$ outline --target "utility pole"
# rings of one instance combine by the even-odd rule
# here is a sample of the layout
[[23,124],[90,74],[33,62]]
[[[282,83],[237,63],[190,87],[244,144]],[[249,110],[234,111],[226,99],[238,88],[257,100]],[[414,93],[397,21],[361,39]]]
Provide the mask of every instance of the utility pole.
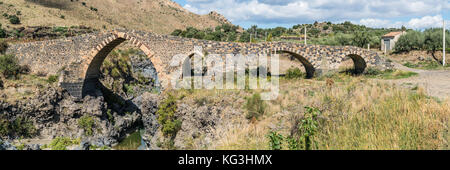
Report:
[[446,62],[446,55],[445,57],[446,53],[446,35],[445,22],[445,18],[443,21],[443,65],[445,68]]
[[305,24],[304,35],[304,42],[306,46],[307,44],[307,30],[305,29],[307,29]]
[[265,33],[265,42],[267,42],[267,30]]

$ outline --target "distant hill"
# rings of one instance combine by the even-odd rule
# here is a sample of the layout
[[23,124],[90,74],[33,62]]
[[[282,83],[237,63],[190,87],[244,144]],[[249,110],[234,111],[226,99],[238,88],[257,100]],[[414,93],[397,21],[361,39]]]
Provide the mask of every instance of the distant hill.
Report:
[[[216,12],[212,12],[206,15],[197,15],[183,8],[178,4],[170,0],[0,0],[0,22],[3,28],[10,29],[31,26],[48,26],[52,27],[59,26],[85,26],[100,30],[108,30],[118,28],[135,29],[154,32],[162,34],[168,34],[177,29],[184,29],[188,27],[192,27],[200,29],[211,28],[226,23],[230,23],[226,18]],[[20,24],[11,24],[8,16],[16,15],[20,20]]]

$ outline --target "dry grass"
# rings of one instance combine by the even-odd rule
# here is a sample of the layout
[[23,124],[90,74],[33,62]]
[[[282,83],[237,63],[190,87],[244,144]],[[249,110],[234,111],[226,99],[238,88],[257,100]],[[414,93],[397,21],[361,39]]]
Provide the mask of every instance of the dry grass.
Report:
[[[219,137],[209,149],[237,149],[264,150],[269,149],[269,142],[266,136],[270,130],[278,131],[285,136],[289,136],[298,119],[302,116],[304,106],[313,106],[318,108],[322,111],[319,131],[315,138],[316,144],[312,145],[316,149],[340,149],[351,150],[356,149],[373,150],[398,149],[405,150],[428,149],[449,149],[449,134],[450,102],[437,100],[426,96],[421,88],[414,91],[400,88],[378,80],[374,80],[362,77],[346,78],[341,82],[337,82],[331,86],[327,86],[325,81],[307,80],[282,80],[280,95],[277,100],[268,101],[268,113],[259,122],[251,123],[241,117],[237,117],[225,127],[215,130]],[[209,98],[216,98],[213,92],[208,94]],[[244,94],[249,96],[251,92]],[[240,95],[236,93],[229,95]]]
[[[21,15],[19,17],[21,21],[22,25],[13,25],[9,23],[6,18],[0,16],[0,21],[4,27],[42,26],[73,26],[82,25],[101,30],[109,30],[119,28],[135,29],[139,30],[150,31],[162,34],[168,34],[177,29],[184,29],[189,26],[195,27],[200,29],[218,26],[220,24],[207,15],[198,15],[187,11],[177,4],[166,0],[149,0],[145,1],[139,0],[100,0],[78,1],[71,2],[66,0],[68,2],[61,2],[61,0],[38,0],[34,3],[27,0],[2,0],[3,3],[0,7],[1,14],[6,13],[12,15],[20,11]],[[97,9],[97,11],[91,10],[91,7]],[[87,4],[82,6],[82,1]]]
[[37,76],[36,75],[22,74],[19,79],[4,79],[4,89],[0,90],[0,95],[4,94],[4,101],[8,102],[13,103],[17,101],[27,99],[37,94],[40,90],[44,90],[45,88],[56,84],[50,84],[48,83],[46,78]]

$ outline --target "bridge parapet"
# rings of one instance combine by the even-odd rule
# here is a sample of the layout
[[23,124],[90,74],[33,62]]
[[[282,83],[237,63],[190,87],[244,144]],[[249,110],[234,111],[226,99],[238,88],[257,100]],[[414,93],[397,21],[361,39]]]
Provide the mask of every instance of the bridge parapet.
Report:
[[[286,53],[295,56],[305,67],[308,73],[312,75],[316,69],[337,69],[342,62],[348,57],[352,58],[355,64],[355,68],[362,70],[367,67],[376,67],[383,70],[392,68],[392,64],[388,63],[376,53],[369,50],[356,47],[346,46],[342,47],[338,46],[306,45],[296,43],[284,42],[252,43],[220,42],[192,39],[165,35],[161,35],[140,31],[119,29],[108,32],[101,32],[88,34],[80,36],[61,39],[17,44],[12,45],[7,52],[16,54],[21,64],[29,65],[34,73],[60,74],[62,76],[60,85],[66,89],[74,96],[79,97],[83,97],[89,88],[96,88],[92,85],[98,77],[100,67],[104,60],[113,49],[123,42],[127,41],[144,52],[152,62],[158,74],[158,77],[164,87],[169,84],[169,77],[178,68],[169,66],[173,56],[179,54],[192,55],[195,46],[201,46],[205,54],[221,54],[223,58],[227,54],[270,54],[275,52],[282,53]],[[243,61],[248,61],[248,59],[243,59]]]

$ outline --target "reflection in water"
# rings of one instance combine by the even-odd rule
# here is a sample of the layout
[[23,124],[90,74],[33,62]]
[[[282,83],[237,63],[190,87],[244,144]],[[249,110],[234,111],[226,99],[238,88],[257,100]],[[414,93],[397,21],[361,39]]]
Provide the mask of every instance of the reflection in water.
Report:
[[143,130],[137,130],[137,131],[132,133],[118,144],[118,145],[113,147],[113,149],[118,150],[145,150],[147,149],[141,135],[143,132]]

